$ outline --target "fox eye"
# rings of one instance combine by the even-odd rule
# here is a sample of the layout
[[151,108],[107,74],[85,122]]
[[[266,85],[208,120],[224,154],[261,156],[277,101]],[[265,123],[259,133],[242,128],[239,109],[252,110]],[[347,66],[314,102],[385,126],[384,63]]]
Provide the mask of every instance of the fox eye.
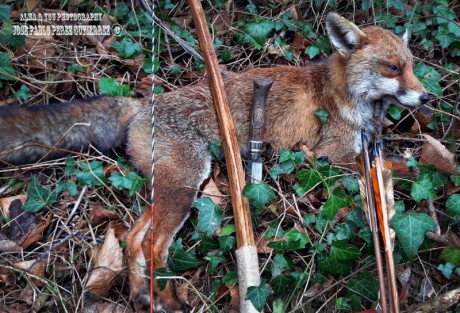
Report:
[[400,74],[400,70],[396,65],[392,64],[387,64],[387,67],[393,72],[397,74]]

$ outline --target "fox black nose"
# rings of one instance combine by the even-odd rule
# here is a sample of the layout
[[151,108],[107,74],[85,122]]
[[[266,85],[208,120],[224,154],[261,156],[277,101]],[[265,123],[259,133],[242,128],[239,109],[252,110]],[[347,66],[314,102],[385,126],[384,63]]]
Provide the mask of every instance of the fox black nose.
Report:
[[428,93],[424,93],[419,97],[421,98],[419,98],[422,104],[424,104],[428,102],[430,98],[429,94]]

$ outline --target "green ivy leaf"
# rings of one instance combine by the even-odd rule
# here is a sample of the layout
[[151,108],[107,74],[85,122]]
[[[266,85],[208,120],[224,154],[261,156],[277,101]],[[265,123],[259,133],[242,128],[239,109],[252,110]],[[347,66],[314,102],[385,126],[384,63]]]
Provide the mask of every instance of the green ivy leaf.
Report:
[[177,272],[190,269],[199,267],[203,262],[197,258],[194,250],[193,249],[187,252],[183,248],[182,243],[182,239],[178,239],[174,245],[171,245],[170,251],[172,250],[173,252],[168,262],[169,266],[172,270]]
[[273,301],[273,307],[272,312],[275,313],[284,313],[286,310],[285,305],[282,299],[277,299]]
[[440,26],[439,26],[437,31],[434,32],[434,35],[437,40],[442,48],[447,48],[456,40],[451,35],[444,27]]
[[415,67],[414,72],[418,79],[420,80],[427,90],[439,96],[441,96],[443,92],[441,87],[439,83],[441,76],[433,67],[428,66],[424,64],[420,64]]
[[19,90],[16,91],[14,95],[15,95],[15,97],[19,98],[25,101],[27,101],[29,100],[30,94],[29,95],[30,88],[26,85],[22,84]]
[[67,180],[65,181],[61,181],[57,184],[56,189],[56,193],[58,194],[63,191],[68,191],[71,195],[75,197],[76,196],[79,194],[77,188],[76,182],[71,180]]
[[196,236],[201,240],[197,248],[197,249],[200,254],[204,254],[212,250],[220,249],[219,248],[219,241],[213,238],[206,235],[200,234]]
[[284,254],[285,253],[291,250],[291,249],[287,241],[281,239],[281,240],[274,241],[267,244],[268,247],[272,248],[278,253]]
[[119,190],[126,189],[129,191],[129,195],[132,196],[137,192],[138,192],[143,185],[148,182],[148,178],[144,178],[140,177],[137,173],[133,172],[129,172],[128,174],[124,176],[118,172],[113,172],[108,180],[111,181],[112,185]]
[[359,182],[357,178],[351,175],[347,175],[342,179],[343,183],[350,194],[354,194],[358,193],[359,189]]
[[114,41],[111,46],[115,49],[116,49],[122,59],[127,59],[133,58],[142,52],[142,46],[139,44],[135,42],[130,38],[122,38],[124,39],[120,42],[118,41]]
[[452,182],[453,182],[456,187],[460,186],[460,176],[456,175],[451,175],[450,178]]
[[445,261],[453,264],[457,266],[460,266],[460,249],[453,247],[447,247],[446,249],[445,247],[441,253],[441,259]]
[[262,311],[268,297],[273,293],[268,284],[264,283],[259,286],[255,287],[253,286],[248,288],[247,291],[246,299],[251,301],[254,306],[257,310]]
[[398,107],[394,106],[391,106],[387,109],[387,113],[395,120],[400,120],[401,118],[401,109]]
[[[12,47],[25,47],[25,37],[27,36],[21,35],[13,35],[14,31],[14,27],[13,22],[11,19],[5,19],[7,20],[3,20],[3,24],[1,28],[0,29],[0,44],[4,44],[9,46]],[[1,61],[0,64],[2,63]]]
[[[177,274],[173,272],[169,271],[165,268],[160,268],[155,270],[155,274],[156,286],[157,287],[161,290],[163,290],[166,286],[168,279],[165,278],[170,277],[177,276]],[[164,279],[161,277],[165,277]]]
[[236,229],[235,225],[233,224],[230,224],[223,226],[219,234],[219,237],[227,236],[232,234],[235,233]]
[[106,178],[104,173],[103,166],[102,162],[95,160],[88,163],[84,162],[80,162],[76,163],[81,170],[78,169],[74,172],[77,177],[80,185],[87,185],[102,186],[106,182]]
[[272,31],[275,26],[274,22],[269,19],[260,19],[259,21],[255,21],[250,23],[247,23],[245,29],[245,33],[252,37],[255,41],[257,43],[262,46],[264,45],[267,39],[267,37],[270,31]]
[[1,4],[0,2],[0,20],[6,20],[10,18],[10,12],[11,8],[10,5],[6,4]]
[[372,301],[378,301],[378,285],[377,281],[375,281],[370,272],[363,272],[358,275],[355,279],[350,280],[347,284],[347,288],[358,295],[363,296],[368,299]]
[[264,207],[265,203],[270,200],[275,198],[275,194],[268,184],[264,183],[260,183],[256,184],[250,183],[244,186],[243,195],[249,199],[251,205],[255,207],[260,210]]
[[101,94],[107,95],[118,96],[125,96],[123,97],[129,96],[130,89],[128,85],[119,85],[114,78],[101,78],[99,81],[99,87]]
[[225,285],[230,286],[235,285],[238,281],[238,276],[237,272],[233,271],[231,271],[223,276],[222,281]]
[[76,64],[72,64],[67,67],[67,68],[70,72],[74,73],[79,72],[84,72],[84,70],[80,65]]
[[359,249],[345,241],[334,241],[331,247],[330,254],[331,257],[341,261],[351,261],[355,260],[359,257],[361,253],[360,253]]
[[352,200],[351,196],[347,196],[343,188],[339,187],[336,187],[324,205],[323,208],[322,212],[327,219],[332,220],[340,209],[344,208],[351,204]]
[[429,175],[428,174],[424,174],[419,177],[412,185],[411,190],[411,195],[413,199],[417,202],[421,201],[423,199],[431,199],[435,197],[436,195],[434,188],[433,182],[431,180]]
[[327,110],[316,110],[313,114],[319,118],[321,123],[324,124],[326,123],[330,114]]
[[455,265],[451,263],[447,262],[449,263],[443,264],[438,264],[440,265],[436,268],[441,271],[444,276],[448,279],[450,279],[451,276],[454,269],[455,269]]
[[345,275],[349,273],[351,269],[351,262],[347,261],[342,261],[332,257],[328,256],[329,257],[324,257],[318,258],[318,264],[320,271],[323,275],[328,274],[336,274]]
[[277,254],[273,259],[271,266],[271,273],[272,279],[277,277],[283,273],[289,266],[288,262],[283,254]]
[[446,202],[447,213],[455,219],[459,219],[460,217],[460,194],[454,194],[450,196]]
[[218,238],[219,244],[220,249],[224,252],[228,252],[232,250],[233,250],[236,245],[236,238],[233,236],[223,236],[225,237],[220,237]]
[[317,47],[313,45],[311,45],[305,49],[304,53],[308,55],[310,59],[312,59],[318,55],[320,54],[320,49]]
[[425,214],[417,213],[413,211],[401,214],[397,214],[391,219],[390,224],[393,229],[394,229],[402,247],[409,259],[413,259],[417,253],[419,248],[423,242],[426,233],[433,230],[436,226],[431,217]]
[[198,227],[199,231],[205,232],[208,236],[212,236],[217,229],[220,228],[223,216],[223,210],[214,204],[214,202],[208,197],[202,197],[193,202],[193,207],[197,208],[200,212],[198,222]]
[[27,200],[24,205],[23,209],[29,212],[37,212],[46,206],[51,205],[57,202],[57,193],[46,188],[40,185],[36,177],[34,176],[28,188],[28,195]]
[[292,229],[288,231],[287,230],[286,235],[288,244],[291,250],[293,251],[305,248],[307,243],[311,241],[307,234],[300,231],[296,229]]
[[290,275],[280,275],[270,280],[270,285],[276,295],[282,294],[286,292],[287,288],[295,284],[296,279]]
[[227,258],[222,254],[225,252],[221,251],[216,252],[218,253],[213,252],[209,252],[204,258],[206,260],[210,263],[210,272],[212,276],[214,274],[216,270],[218,265],[223,263],[227,261]]
[[299,194],[302,195],[307,192],[308,192],[314,187],[322,181],[322,179],[320,175],[317,171],[313,170],[301,169],[295,176],[296,179],[299,179],[300,183],[301,191],[303,193]]
[[0,55],[0,72],[10,75],[8,76],[0,74],[0,79],[7,80],[13,80],[15,79],[13,78],[17,76],[15,71],[12,65],[11,66],[11,62],[9,54],[5,52],[1,52]]

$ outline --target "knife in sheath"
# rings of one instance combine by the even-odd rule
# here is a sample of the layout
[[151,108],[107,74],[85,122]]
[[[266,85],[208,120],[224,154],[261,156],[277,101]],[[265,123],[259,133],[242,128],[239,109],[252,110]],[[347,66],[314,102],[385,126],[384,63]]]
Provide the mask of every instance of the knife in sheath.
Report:
[[250,159],[248,163],[250,175],[250,183],[260,183],[262,180],[262,161],[261,156],[264,132],[265,132],[265,113],[268,94],[273,82],[271,79],[257,78],[253,80],[254,89],[253,106],[251,118],[250,133]]

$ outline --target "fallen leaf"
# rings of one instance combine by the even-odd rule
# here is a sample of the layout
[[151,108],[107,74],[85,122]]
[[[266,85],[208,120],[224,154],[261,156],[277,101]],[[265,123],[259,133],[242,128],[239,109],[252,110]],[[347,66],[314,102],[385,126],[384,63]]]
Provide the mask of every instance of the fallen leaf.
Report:
[[425,301],[428,298],[432,297],[435,293],[433,285],[430,278],[428,277],[424,277],[421,284],[419,294],[415,298],[421,301]]
[[315,284],[308,289],[304,294],[303,292],[303,296],[307,298],[312,298],[316,297],[319,293],[328,288],[334,283],[334,281],[331,277],[331,279],[329,279],[323,283],[319,283]]
[[428,107],[422,106],[415,113],[415,117],[423,132],[430,132],[433,130],[428,127],[428,126],[433,120],[433,115],[432,111]]
[[35,213],[25,211],[23,208],[23,204],[20,199],[15,199],[17,200],[12,201],[9,208],[11,221],[9,225],[9,231],[10,239],[20,244],[30,230],[36,228],[38,224],[38,220]]
[[80,313],[133,313],[133,312],[129,307],[118,305],[115,303],[102,302],[104,303],[95,303],[83,308],[78,312]]
[[457,166],[454,154],[447,149],[440,141],[430,136],[430,135],[425,134],[423,135],[428,141],[423,145],[420,159],[419,164],[426,165],[430,164],[435,166],[439,170],[445,173],[453,175],[458,175]]
[[273,252],[273,248],[269,247],[268,244],[269,243],[275,241],[274,237],[268,240],[264,238],[266,237],[262,231],[258,236],[256,240],[257,253],[263,253],[267,254]]
[[28,311],[26,311],[14,308],[12,308],[2,304],[0,304],[0,312],[5,313],[23,313]]
[[119,243],[114,234],[114,228],[109,227],[106,234],[104,243],[97,257],[94,268],[87,282],[86,287],[92,294],[103,296],[107,296],[117,275],[123,270],[123,253]]
[[110,219],[120,219],[115,211],[108,210],[99,205],[95,205],[91,207],[90,216],[91,221],[91,225],[96,226],[101,224],[109,220]]
[[19,245],[24,249],[25,249],[36,242],[41,239],[44,231],[48,226],[51,222],[53,217],[53,214],[48,214],[47,217],[39,216],[38,218],[40,221],[38,225],[34,228],[28,231],[19,242]]
[[0,240],[0,252],[11,252],[20,251],[21,249],[21,248],[16,242],[9,240]]
[[4,215],[9,218],[10,218],[10,213],[9,209],[11,204],[14,200],[19,200],[24,204],[27,199],[27,195],[19,195],[15,196],[3,198],[0,198],[0,206]]
[[221,206],[224,198],[224,196],[220,191],[212,178],[210,178],[206,185],[204,187],[202,192],[204,196],[211,198],[211,199],[215,205],[220,206]]
[[54,63],[49,61],[56,53],[56,43],[52,34],[44,34],[42,35],[30,35],[26,36],[25,42],[25,46],[24,51],[27,51],[27,63],[29,67],[41,69],[50,71],[54,68]]
[[219,35],[220,36],[227,33],[230,28],[231,24],[231,21],[232,17],[230,13],[226,11],[221,11],[214,15],[214,17],[212,23],[215,30],[218,36]]
[[34,279],[32,278],[35,285],[42,286],[46,285],[44,284],[42,280],[44,277],[46,263],[42,261],[38,261],[35,259],[32,260],[24,261],[16,263],[13,264],[13,267],[26,271],[29,274],[41,279],[38,279]]
[[[11,287],[15,286],[16,277],[15,276],[12,270],[11,270],[4,268],[0,268],[0,289],[6,292],[10,291]],[[0,312],[2,312],[1,309]]]

